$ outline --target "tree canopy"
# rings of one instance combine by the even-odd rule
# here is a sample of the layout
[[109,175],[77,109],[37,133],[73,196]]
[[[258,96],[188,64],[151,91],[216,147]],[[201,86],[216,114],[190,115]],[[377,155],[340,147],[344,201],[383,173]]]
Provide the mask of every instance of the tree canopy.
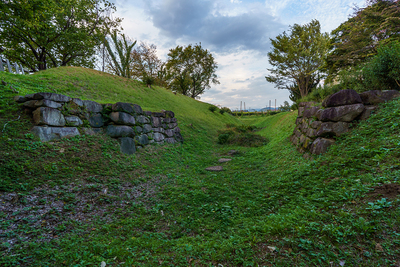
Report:
[[293,95],[299,95],[302,97],[306,96],[319,82],[323,77],[323,73],[320,68],[324,65],[324,60],[328,52],[329,38],[328,33],[321,33],[320,28],[320,23],[316,20],[312,20],[310,23],[303,25],[294,24],[290,29],[289,33],[284,32],[276,37],[276,39],[271,39],[273,50],[268,53],[269,62],[273,68],[269,70],[271,74],[265,77],[268,82],[275,83],[275,87],[279,89],[286,89],[291,91]]
[[22,0],[0,1],[0,46],[8,59],[19,62],[28,67],[33,71],[43,70],[47,68],[70,65],[93,67],[95,50],[96,46],[100,44],[111,30],[119,26],[121,20],[117,18],[112,19],[110,13],[116,9],[114,5],[105,0]]
[[169,51],[168,58],[166,65],[167,78],[169,81],[169,88],[172,90],[191,97],[195,98],[204,93],[206,89],[211,88],[211,84],[219,84],[216,73],[217,65],[212,54],[206,49],[202,49],[201,44],[191,45],[191,44],[186,47],[179,46]]
[[353,16],[339,26],[339,27],[332,31],[331,48],[334,50],[327,56],[326,67],[329,72],[329,81],[337,74],[339,70],[354,66],[364,62],[375,55],[379,46],[387,44],[391,42],[400,40],[400,3],[396,0],[371,0],[366,8],[356,8]]

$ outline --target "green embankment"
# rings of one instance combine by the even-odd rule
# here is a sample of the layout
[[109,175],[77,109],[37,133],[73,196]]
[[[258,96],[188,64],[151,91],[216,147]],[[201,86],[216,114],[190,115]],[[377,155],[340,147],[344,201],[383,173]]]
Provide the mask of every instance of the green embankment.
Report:
[[[1,74],[0,78],[11,84],[23,94],[47,89],[85,99],[92,99],[103,103],[120,101],[137,103],[147,110],[167,109],[175,111],[186,142],[181,145],[151,146],[131,157],[119,154],[117,141],[101,136],[72,138],[49,143],[38,142],[28,132],[31,124],[24,114],[18,121],[10,121],[18,117],[18,105],[12,102],[9,87],[1,86],[0,127],[6,126],[0,140],[0,200],[15,209],[12,214],[0,210],[0,266],[99,266],[103,261],[109,266],[337,266],[394,266],[399,258],[400,231],[398,225],[400,214],[398,197],[400,170],[399,160],[400,154],[400,99],[381,105],[380,110],[369,119],[356,125],[333,146],[328,153],[313,160],[305,160],[288,141],[294,127],[295,113],[283,113],[266,117],[245,117],[239,121],[227,114],[211,113],[206,104],[170,92],[162,88],[148,89],[138,83],[94,71],[75,68],[60,68],[24,77]],[[250,148],[216,145],[217,131],[228,123],[242,123],[263,128],[257,133],[268,138],[270,143],[262,147]],[[224,164],[223,172],[206,172],[205,167],[217,165],[219,157],[228,157],[233,160]],[[239,151],[234,156],[227,153],[232,149]]]

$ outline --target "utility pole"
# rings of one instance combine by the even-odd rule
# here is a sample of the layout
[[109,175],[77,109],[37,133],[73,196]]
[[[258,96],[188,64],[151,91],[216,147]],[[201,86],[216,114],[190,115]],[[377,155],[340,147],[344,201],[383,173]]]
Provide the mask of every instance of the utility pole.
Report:
[[240,103],[240,113],[242,110],[242,100]]
[[244,111],[246,111],[245,101],[244,104]]
[[275,112],[276,110],[276,98],[275,100]]

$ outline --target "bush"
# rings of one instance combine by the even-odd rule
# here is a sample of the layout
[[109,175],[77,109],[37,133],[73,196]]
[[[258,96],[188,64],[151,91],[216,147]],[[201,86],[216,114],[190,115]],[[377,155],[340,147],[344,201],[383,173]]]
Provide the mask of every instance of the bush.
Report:
[[217,132],[219,133],[217,142],[220,144],[230,144],[243,146],[250,147],[256,147],[264,145],[269,142],[266,138],[261,136],[254,133],[252,133],[258,129],[254,126],[250,126],[240,125],[242,126],[227,125],[228,128]]
[[214,113],[218,108],[217,106],[211,105],[210,105],[208,109],[212,112]]
[[400,42],[394,42],[383,47],[379,47],[377,55],[373,57],[371,61],[367,63],[363,70],[363,73],[366,85],[368,85],[369,89],[378,90],[389,90],[391,89],[400,90]]
[[226,112],[230,114],[232,113],[230,109],[227,107],[222,107],[219,112],[222,114],[224,114]]

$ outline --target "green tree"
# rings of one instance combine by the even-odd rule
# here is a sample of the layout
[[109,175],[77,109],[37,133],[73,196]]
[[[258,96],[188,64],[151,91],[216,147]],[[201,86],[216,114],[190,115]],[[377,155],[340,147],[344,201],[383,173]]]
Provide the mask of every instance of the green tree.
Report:
[[169,51],[168,58],[166,65],[167,78],[169,81],[169,88],[172,90],[191,97],[195,98],[204,93],[206,89],[210,88],[212,84],[219,84],[216,73],[217,65],[211,53],[207,50],[202,48],[200,43],[193,46],[191,44],[186,47],[179,46]]
[[137,41],[132,41],[122,33],[119,37],[116,31],[114,31],[109,38],[105,38],[104,42],[107,52],[106,56],[107,66],[108,70],[116,75],[128,78],[131,78],[131,65],[134,60],[132,53],[133,48]]
[[114,5],[105,0],[14,0],[0,2],[0,46],[4,50],[3,54],[10,60],[19,62],[34,71],[43,70],[53,67],[72,65],[78,66],[93,67],[95,59],[96,46],[100,44],[111,29],[118,27],[121,20],[118,18],[112,19],[110,14],[115,10]]
[[[291,91],[294,95],[298,94],[302,97],[306,96],[313,88],[311,85],[318,84],[323,75],[320,68],[323,66],[325,57],[328,52],[329,38],[328,33],[321,33],[320,28],[320,24],[317,20],[313,20],[304,26],[296,24],[290,27],[290,33],[284,32],[276,37],[276,39],[271,39],[273,50],[268,53],[269,62],[273,68],[269,70],[271,74],[265,77],[268,82],[275,83],[275,87],[279,89],[286,89]],[[293,87],[294,83],[297,87]]]
[[284,105],[283,106],[281,105],[279,109],[279,110],[284,112],[292,110],[291,109],[291,107],[288,101],[284,101]]
[[332,35],[331,44],[332,51],[328,56],[326,62],[326,68],[329,74],[327,81],[331,81],[336,77],[340,70],[346,69],[364,63],[370,58],[376,55],[378,46],[387,44],[391,42],[400,40],[400,3],[396,0],[370,0],[366,8],[356,8],[353,16],[343,23],[330,34]]

